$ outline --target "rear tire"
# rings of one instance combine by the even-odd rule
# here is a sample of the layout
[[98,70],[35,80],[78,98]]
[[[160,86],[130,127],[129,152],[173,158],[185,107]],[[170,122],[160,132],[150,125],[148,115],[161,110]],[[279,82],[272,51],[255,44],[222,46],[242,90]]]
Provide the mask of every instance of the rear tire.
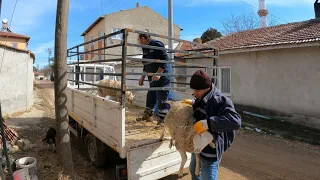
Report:
[[90,133],[87,133],[85,139],[85,145],[86,147],[89,160],[92,164],[99,168],[104,166],[106,162],[106,147],[104,143]]

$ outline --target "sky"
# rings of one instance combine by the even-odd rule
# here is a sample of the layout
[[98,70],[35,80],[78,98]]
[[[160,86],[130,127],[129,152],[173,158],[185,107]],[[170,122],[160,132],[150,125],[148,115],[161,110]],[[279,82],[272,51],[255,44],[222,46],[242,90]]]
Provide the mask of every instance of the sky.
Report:
[[[28,49],[35,53],[36,59],[34,66],[42,67],[48,64],[48,54],[46,49],[51,48],[53,55],[54,47],[54,38],[55,24],[57,0],[11,0],[9,1],[3,1],[1,16],[1,20],[5,18],[8,19],[9,25],[12,32],[25,35],[31,37],[28,47]],[[211,27],[216,29],[222,32],[222,27],[221,22],[227,18],[232,14],[237,15],[252,13],[257,16],[258,6],[258,0],[173,0],[173,13],[174,23],[184,29],[181,32],[181,39],[191,40],[199,36],[207,29]],[[74,0],[70,0],[68,27],[68,48],[83,42],[83,38],[81,34],[89,25],[101,15],[127,9],[134,8],[137,2],[142,6],[148,6],[166,18],[168,13],[168,0]],[[269,18],[276,19],[278,24],[284,24],[294,22],[309,20],[314,18],[313,4],[316,0],[266,0],[267,8],[269,12]],[[15,3],[16,7],[14,12]]]

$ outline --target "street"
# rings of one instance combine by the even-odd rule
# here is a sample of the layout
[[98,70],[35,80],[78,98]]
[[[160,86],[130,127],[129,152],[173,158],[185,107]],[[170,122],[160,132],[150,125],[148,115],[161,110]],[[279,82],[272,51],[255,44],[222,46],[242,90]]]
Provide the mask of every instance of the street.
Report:
[[[241,130],[238,130],[236,137],[235,142],[229,150],[223,156],[219,172],[219,179],[228,180],[234,180],[257,179],[261,180],[274,179],[288,179],[293,180],[303,179],[314,180],[319,179],[320,175],[319,166],[320,168],[320,148],[317,146],[313,146],[308,144],[287,140],[274,136]],[[53,85],[50,81],[38,81],[36,88],[40,94],[39,97],[48,104],[52,108],[48,109],[52,112],[45,114],[54,114],[53,111],[54,100]],[[91,177],[95,175],[92,171],[94,168],[90,165],[86,166],[86,171],[84,172],[79,172],[79,168],[75,168],[77,174],[81,176],[87,172],[91,174],[90,179],[106,179],[105,175],[112,179],[115,173],[115,168],[110,161],[105,169],[94,170],[97,171],[97,177]],[[162,179],[164,180],[170,180],[177,179],[177,175],[172,175],[168,177]],[[186,177],[185,175],[182,179],[191,179],[187,168],[185,171]],[[80,166],[76,162],[85,163],[82,161],[75,160],[74,164],[76,167]],[[78,146],[77,142],[76,144],[72,144],[73,148]],[[39,161],[40,167],[43,162]],[[78,153],[74,158],[79,157]]]

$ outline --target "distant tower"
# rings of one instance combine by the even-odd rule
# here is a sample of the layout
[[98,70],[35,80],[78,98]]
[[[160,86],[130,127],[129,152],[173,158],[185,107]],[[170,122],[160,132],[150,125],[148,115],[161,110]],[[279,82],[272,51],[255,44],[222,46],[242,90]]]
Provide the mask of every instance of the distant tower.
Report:
[[260,17],[260,27],[267,27],[267,20],[268,10],[266,9],[266,5],[265,0],[258,0],[259,2],[259,9],[258,14]]

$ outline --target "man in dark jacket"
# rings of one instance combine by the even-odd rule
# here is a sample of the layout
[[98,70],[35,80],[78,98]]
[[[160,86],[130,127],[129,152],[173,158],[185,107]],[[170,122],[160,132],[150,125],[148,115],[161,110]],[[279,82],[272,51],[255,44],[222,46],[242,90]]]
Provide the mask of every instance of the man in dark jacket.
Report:
[[[140,121],[142,120],[149,121],[153,113],[153,109],[158,101],[158,124],[163,123],[164,118],[166,115],[170,107],[170,105],[166,102],[168,98],[169,90],[159,90],[155,91],[151,90],[147,92],[146,108],[143,117],[136,120]],[[146,59],[143,63],[143,71],[146,73],[168,73],[167,64],[165,63],[151,62]],[[168,56],[166,50],[159,50],[147,48],[142,48],[143,52],[143,58],[147,59],[168,60]],[[170,82],[170,78],[167,76],[148,76],[149,85],[152,89],[152,87],[169,87]],[[139,34],[138,40],[140,44],[152,46],[160,47],[164,48],[165,47],[163,43],[159,41],[151,39],[149,35],[143,34]],[[146,75],[142,75],[139,81],[139,85],[142,86]]]
[[[218,179],[218,169],[224,152],[230,147],[234,140],[235,136],[235,130],[239,129],[241,125],[241,117],[236,111],[232,102],[229,98],[224,96],[212,83],[211,79],[208,74],[207,74],[201,70],[197,70],[191,78],[190,83],[190,88],[193,89],[193,95],[196,99],[193,104],[194,111],[194,115],[197,121],[194,125],[194,128],[198,135],[200,135],[205,132],[209,131],[213,136],[215,147],[208,145],[204,147],[200,153],[201,161],[201,172],[198,178],[195,174],[195,167],[196,165],[195,154],[192,154],[190,166],[190,172],[193,180],[203,179],[214,180]],[[204,119],[200,120],[199,121],[199,117]]]

